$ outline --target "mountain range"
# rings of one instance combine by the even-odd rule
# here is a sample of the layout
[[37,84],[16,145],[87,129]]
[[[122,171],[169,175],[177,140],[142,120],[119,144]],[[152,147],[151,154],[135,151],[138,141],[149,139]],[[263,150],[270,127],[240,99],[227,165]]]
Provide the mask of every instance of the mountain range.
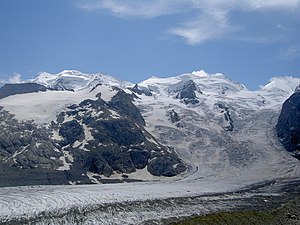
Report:
[[207,180],[216,181],[232,179],[242,183],[251,183],[280,178],[299,176],[299,171],[300,115],[299,88],[300,78],[288,77],[275,77],[266,85],[255,91],[248,90],[244,85],[232,81],[222,74],[209,74],[203,71],[197,71],[167,78],[152,77],[137,84],[120,80],[100,73],[88,74],[73,70],[66,70],[57,74],[41,73],[34,79],[18,84],[7,84],[0,88],[0,186],[32,185],[43,184],[77,184],[145,181],[174,181]]

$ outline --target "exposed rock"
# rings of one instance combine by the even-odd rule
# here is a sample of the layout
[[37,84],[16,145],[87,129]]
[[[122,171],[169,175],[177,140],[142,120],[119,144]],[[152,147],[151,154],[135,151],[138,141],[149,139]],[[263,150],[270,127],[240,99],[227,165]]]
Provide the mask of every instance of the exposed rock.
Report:
[[108,104],[109,104],[109,106],[116,110],[120,113],[135,121],[139,124],[143,126],[145,126],[145,122],[144,119],[140,113],[139,109],[132,103],[132,99],[131,96],[123,91],[119,91],[111,100]]
[[102,174],[107,177],[111,176],[113,172],[113,170],[102,155],[98,152],[99,153],[95,152],[94,153],[86,154],[82,156],[82,162],[84,165],[84,167],[88,169],[88,171],[99,174]]
[[186,168],[182,162],[177,158],[172,156],[164,156],[160,157],[156,157],[151,160],[148,164],[148,171],[152,174],[156,176],[167,176],[169,177],[174,176],[185,171],[187,169]]
[[33,83],[20,83],[18,84],[6,84],[0,88],[0,99],[7,97],[12,95],[29,93],[40,92],[44,92],[48,89],[44,86],[39,84]]
[[[130,173],[146,167],[150,158],[154,157],[153,152],[157,153],[155,157],[163,157],[163,153],[168,153],[170,157],[176,158],[174,153],[169,153],[167,148],[151,142],[149,140],[156,140],[144,128],[142,124],[144,121],[138,109],[132,102],[131,96],[120,90],[108,103],[101,99],[101,95],[99,95],[97,100],[85,100],[78,105],[69,106],[67,111],[58,116],[57,120],[56,129],[59,129],[59,134],[66,140],[61,144],[64,146],[77,140],[81,140],[82,132],[82,127],[86,126],[93,138],[83,145],[71,146],[63,149],[72,153],[75,161],[79,161],[83,168],[93,173],[101,174],[107,177],[111,176],[113,172],[120,173]],[[173,176],[180,173],[178,169],[168,173],[164,171],[169,176]],[[175,160],[169,161],[169,166],[175,166],[178,162]],[[64,120],[70,120],[70,118],[76,118],[76,120],[63,123]],[[133,118],[140,118],[140,124]],[[84,147],[85,151],[80,150]],[[153,173],[154,169],[149,172]]]
[[102,85],[102,83],[99,83],[97,84],[92,88],[90,92],[92,92],[98,87]]
[[61,166],[61,161],[57,159],[62,155],[60,151],[56,150],[55,142],[51,140],[49,130],[43,127],[39,127],[30,121],[19,122],[15,120],[13,116],[6,111],[2,109],[0,111],[0,122],[3,124],[0,128],[0,157],[3,157],[4,161],[7,165],[12,166],[16,168],[31,169],[36,168],[44,168],[53,170]]
[[221,112],[223,116],[223,126],[226,131],[233,131],[234,128],[233,121],[230,115],[229,108],[222,103],[219,103],[217,104],[218,106],[221,110]]
[[300,160],[300,92],[296,92],[288,98],[284,103],[276,126],[277,134],[280,140],[286,149],[288,151],[294,153],[295,157],[299,158]]
[[92,133],[95,139],[101,143],[107,144],[112,142],[117,144],[120,145],[129,146],[135,144],[139,144],[146,140],[140,129],[133,123],[125,119],[121,119],[123,120],[101,121],[95,121],[95,122],[90,124],[90,125],[93,129],[93,133]]
[[176,110],[172,109],[168,114],[168,116],[169,116],[172,123],[175,123],[180,121],[180,119],[178,113],[174,111]]
[[74,143],[77,140],[83,139],[84,138],[84,134],[82,126],[75,120],[71,120],[73,121],[66,122],[62,124],[60,128],[59,133],[65,140],[65,145]]
[[152,96],[152,95],[151,91],[147,88],[143,87],[139,87],[137,83],[133,88],[129,88],[130,90],[139,95],[142,95],[143,94],[147,96]]
[[61,153],[59,152],[53,151],[54,147],[53,145],[49,145],[49,143],[44,143],[40,144],[36,143],[33,143],[23,148],[24,152],[23,154],[19,154],[19,155],[15,157],[15,159],[19,166],[24,169],[32,169],[38,167],[48,169],[57,169],[58,166],[63,166],[62,162],[58,159],[61,155]]
[[196,95],[195,91],[196,91],[201,94],[202,92],[194,81],[190,80],[186,81],[185,81],[181,88],[181,89],[176,96],[176,98],[181,99],[183,100],[185,104],[195,104],[199,103],[199,101]]
[[148,162],[148,160],[150,155],[148,151],[142,150],[134,149],[130,151],[131,159],[133,163],[137,169],[141,169],[145,168]]
[[63,123],[64,121],[65,116],[65,112],[61,112],[57,117],[57,122],[59,123]]
[[104,157],[112,169],[117,172],[124,173],[130,173],[136,171],[136,169],[131,159],[130,154],[129,152],[123,152],[118,149],[107,149],[103,154]]

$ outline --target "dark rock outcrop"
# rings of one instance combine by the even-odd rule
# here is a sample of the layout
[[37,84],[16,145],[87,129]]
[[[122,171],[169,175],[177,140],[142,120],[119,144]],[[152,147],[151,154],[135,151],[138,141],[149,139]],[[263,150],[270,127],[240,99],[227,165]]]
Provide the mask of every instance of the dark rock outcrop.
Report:
[[0,99],[7,97],[12,95],[29,93],[40,92],[44,92],[48,89],[44,86],[39,84],[33,83],[20,83],[18,84],[6,84],[0,88]]
[[2,108],[0,108],[0,121],[2,125],[0,128],[0,159],[3,159],[0,164],[4,162],[6,165],[24,169],[42,168],[51,170],[56,169],[62,164],[58,158],[63,155],[60,151],[55,151],[57,147],[54,141],[50,137],[50,131],[43,127],[39,127],[30,121],[25,121],[21,122],[17,121],[14,117]]
[[134,121],[143,126],[145,126],[145,121],[141,114],[140,113],[139,109],[132,103],[132,99],[133,100],[131,96],[123,91],[119,91],[111,100],[109,103],[108,103],[110,107],[116,110],[123,115],[124,115]]
[[152,96],[152,94],[150,90],[144,87],[139,87],[137,83],[133,88],[129,88],[130,90],[139,95],[142,95],[143,94],[147,96]]
[[217,104],[220,109],[221,109],[221,113],[223,114],[223,126],[226,131],[233,131],[234,127],[233,121],[230,114],[229,109],[229,108],[222,103],[219,103]]
[[172,156],[164,156],[160,157],[156,157],[151,160],[148,165],[148,171],[152,174],[156,176],[167,176],[169,177],[174,176],[185,171],[187,169],[186,168],[182,162],[176,157]]
[[94,152],[94,153],[86,155],[87,156],[81,159],[83,159],[82,161],[84,165],[88,170],[88,171],[99,174],[102,174],[107,177],[111,176],[113,172],[113,170],[106,160],[105,160],[101,154],[97,153]]
[[181,99],[183,100],[185,104],[195,104],[199,103],[199,101],[196,95],[195,91],[202,93],[200,89],[199,89],[197,85],[193,80],[188,80],[190,81],[185,82],[179,93],[176,96],[176,98]]
[[284,103],[276,126],[277,134],[280,140],[286,149],[288,151],[293,153],[296,158],[300,159],[300,92],[298,91],[297,91],[287,99]]
[[137,169],[142,169],[146,167],[147,166],[150,155],[149,151],[143,150],[134,149],[130,151],[131,158],[133,163]]
[[133,123],[126,119],[118,119],[120,120],[102,121],[96,121],[90,124],[90,126],[93,130],[92,134],[93,134],[94,138],[98,140],[100,142],[98,143],[108,144],[113,142],[121,146],[128,146],[136,144],[140,144],[146,140],[145,136],[143,134],[141,129],[139,128]]
[[65,144],[71,144],[75,142],[77,140],[83,139],[84,137],[84,132],[82,126],[75,120],[71,120],[73,121],[69,121],[62,124],[60,128],[59,133],[65,140]]
[[173,109],[168,113],[168,117],[169,116],[172,123],[175,123],[180,121],[180,119],[178,113]]

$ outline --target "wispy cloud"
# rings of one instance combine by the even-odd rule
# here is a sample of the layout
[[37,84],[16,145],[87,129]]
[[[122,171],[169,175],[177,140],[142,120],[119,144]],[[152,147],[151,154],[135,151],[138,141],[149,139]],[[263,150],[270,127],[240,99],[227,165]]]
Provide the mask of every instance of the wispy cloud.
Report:
[[250,8],[250,10],[255,10],[260,9],[264,10],[271,9],[281,9],[279,10],[288,9],[294,9],[297,7],[299,7],[300,1],[298,0],[250,0],[248,1],[241,1],[242,3],[245,7],[249,6]]
[[151,1],[131,0],[119,1],[121,0],[95,0],[93,1],[83,1],[85,2],[78,5],[82,8],[90,11],[101,10],[106,10],[110,12],[115,16],[120,17],[131,17],[150,18],[154,18],[160,16],[182,12],[180,5],[185,4],[184,1],[181,3],[177,0],[171,1],[155,0]]
[[21,74],[17,73],[14,73],[8,80],[9,83],[21,83]]
[[280,59],[286,60],[290,60],[300,58],[300,45],[296,45],[294,46],[290,46],[285,49],[283,49],[279,52],[279,56],[277,57]]
[[[288,13],[291,11],[297,12],[300,8],[300,0],[226,0],[150,0],[84,0],[79,4],[81,8],[91,11],[100,10],[105,10],[115,16],[125,18],[131,17],[149,19],[172,14],[177,14],[190,13],[190,17],[185,21],[183,21],[179,24],[174,24],[173,27],[166,28],[168,33],[184,38],[189,44],[200,44],[212,40],[220,38],[236,31],[236,26],[235,22],[230,20],[230,15],[235,12],[244,12],[248,13],[254,12],[277,11],[281,13]],[[258,40],[262,38],[259,36]]]
[[[22,82],[21,75],[22,74],[16,73],[15,73],[11,76],[7,78],[9,79],[4,79],[0,80],[0,86],[1,84],[12,83],[20,83]],[[3,74],[2,76],[4,76]]]
[[231,30],[227,17],[227,11],[221,9],[213,8],[201,13],[198,17],[186,22],[175,28],[169,29],[169,33],[185,38],[188,43],[193,45],[202,43],[220,37]]

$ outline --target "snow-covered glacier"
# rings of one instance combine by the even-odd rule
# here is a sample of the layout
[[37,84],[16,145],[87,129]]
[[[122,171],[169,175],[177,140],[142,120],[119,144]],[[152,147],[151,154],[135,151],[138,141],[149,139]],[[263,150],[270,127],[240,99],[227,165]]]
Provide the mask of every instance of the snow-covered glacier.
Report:
[[[187,166],[187,170],[179,175],[172,177],[154,177],[144,168],[133,173],[113,174],[114,178],[125,175],[129,178],[143,180],[143,182],[83,185],[10,187],[0,188],[0,222],[16,223],[51,224],[140,224],[167,223],[171,218],[241,207],[250,207],[246,199],[257,198],[257,206],[268,205],[268,199],[283,194],[282,190],[292,184],[298,184],[300,176],[300,163],[285,150],[276,135],[275,126],[283,103],[295,90],[300,83],[300,79],[291,77],[276,77],[256,91],[250,91],[243,85],[232,81],[222,74],[209,74],[203,71],[197,71],[173,77],[165,78],[152,77],[138,84],[123,81],[101,74],[91,75],[69,70],[56,74],[44,73],[32,81],[53,89],[42,93],[30,93],[10,96],[0,100],[0,105],[15,116],[19,120],[33,120],[41,126],[49,124],[64,107],[79,103],[85,99],[95,99],[98,92],[108,101],[116,94],[115,86],[134,97],[133,103],[139,108],[146,123],[145,129],[159,142],[172,148]],[[94,182],[97,173],[88,177]],[[105,84],[96,88],[97,83]]]

